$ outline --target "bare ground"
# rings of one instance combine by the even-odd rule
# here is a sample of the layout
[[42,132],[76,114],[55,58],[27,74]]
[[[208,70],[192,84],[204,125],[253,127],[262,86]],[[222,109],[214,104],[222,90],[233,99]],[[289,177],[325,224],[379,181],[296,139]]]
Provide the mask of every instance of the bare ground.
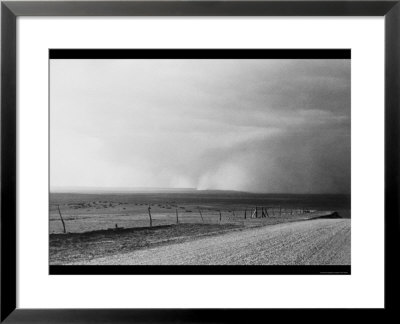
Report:
[[313,220],[280,224],[237,231],[215,236],[201,238],[191,241],[171,244],[166,246],[160,246],[88,260],[76,262],[75,264],[134,265],[140,264],[159,265],[287,265],[350,265],[350,219],[315,219]]

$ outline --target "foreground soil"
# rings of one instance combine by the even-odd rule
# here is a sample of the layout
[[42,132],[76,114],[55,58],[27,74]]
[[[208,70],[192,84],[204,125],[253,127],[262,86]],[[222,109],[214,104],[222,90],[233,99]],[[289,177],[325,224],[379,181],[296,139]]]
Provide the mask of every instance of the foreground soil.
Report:
[[239,231],[247,229],[297,221],[304,220],[315,217],[325,217],[332,214],[329,212],[324,212],[307,215],[294,215],[290,218],[272,217],[268,218],[248,219],[233,223],[210,224],[204,223],[167,225],[161,226],[150,227],[102,230],[79,233],[55,234],[50,234],[50,264],[66,264],[76,262],[86,262],[96,258],[135,251],[159,246],[196,240],[205,236],[211,236],[220,235],[234,231]]
[[121,253],[116,255],[99,258],[84,262],[79,264],[130,265],[144,264],[159,265],[230,265],[234,264],[247,265],[350,265],[350,219],[317,219],[307,221],[274,225],[244,230],[217,236],[201,238],[193,241],[173,244],[166,246],[161,246],[129,253]]
[[54,234],[50,234],[50,264],[64,264],[74,262],[81,262],[104,256],[113,255],[119,253],[130,252],[141,249],[191,240],[206,235],[218,235],[230,231],[239,229],[244,227],[240,225],[230,224],[217,225],[219,224],[179,224],[175,225],[158,226],[151,228],[134,228],[111,230],[105,230],[82,233]]

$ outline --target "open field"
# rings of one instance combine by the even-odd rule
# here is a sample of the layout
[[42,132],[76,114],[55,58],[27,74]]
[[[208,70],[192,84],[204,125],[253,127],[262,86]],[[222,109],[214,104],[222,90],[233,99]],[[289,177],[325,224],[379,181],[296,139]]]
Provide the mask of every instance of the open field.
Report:
[[190,191],[186,192],[130,193],[101,193],[97,194],[55,193],[50,194],[49,222],[49,233],[62,233],[63,229],[58,210],[58,205],[64,219],[67,232],[72,233],[85,232],[120,227],[149,227],[149,221],[148,207],[150,206],[153,224],[155,226],[176,224],[178,215],[178,222],[191,224],[200,223],[216,224],[252,222],[259,223],[261,214],[255,219],[250,218],[252,212],[256,206],[268,207],[267,211],[269,218],[293,219],[294,218],[303,219],[308,217],[310,212],[315,213],[323,211],[336,211],[344,218],[350,217],[350,197],[343,195],[280,195],[262,194],[222,191]]
[[[275,218],[271,218],[252,220],[248,222],[237,223],[211,224],[179,224],[156,226],[151,228],[145,227],[121,229],[103,230],[82,233],[54,234],[50,234],[50,264],[64,264],[74,262],[84,262],[95,258],[134,251],[164,245],[168,245],[180,242],[185,242],[195,240],[207,236],[212,236],[225,234],[229,232],[234,232],[252,228],[283,223],[300,221],[295,218],[289,219]],[[316,214],[308,217],[318,217]]]
[[[234,237],[237,233],[258,228],[268,228],[278,224],[291,223],[323,217],[350,218],[349,200],[347,196],[283,195],[267,195],[231,192],[204,192],[105,194],[50,194],[50,264],[64,264],[86,262],[103,257],[109,257],[122,253],[128,253],[195,241],[208,237],[224,236],[228,233]],[[66,227],[66,233],[63,233],[63,228],[58,209],[59,207]],[[150,205],[153,226],[150,228],[148,209]],[[257,206],[257,215],[253,214]],[[332,214],[335,210],[339,214]]]
[[243,230],[210,237],[206,237],[191,241],[124,253],[93,259],[78,264],[108,265],[235,265],[350,265],[350,219],[316,219],[307,221],[273,225]]

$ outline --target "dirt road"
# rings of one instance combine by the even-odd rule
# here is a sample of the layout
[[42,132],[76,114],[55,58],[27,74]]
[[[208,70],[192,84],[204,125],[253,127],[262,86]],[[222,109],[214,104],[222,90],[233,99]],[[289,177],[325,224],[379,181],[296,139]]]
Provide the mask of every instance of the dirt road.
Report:
[[268,226],[229,233],[218,236],[203,238],[193,241],[175,244],[94,259],[86,263],[81,262],[78,264],[97,264],[130,265],[144,264],[159,265],[247,265],[331,265],[335,264],[350,265],[350,219],[318,219],[314,220]]

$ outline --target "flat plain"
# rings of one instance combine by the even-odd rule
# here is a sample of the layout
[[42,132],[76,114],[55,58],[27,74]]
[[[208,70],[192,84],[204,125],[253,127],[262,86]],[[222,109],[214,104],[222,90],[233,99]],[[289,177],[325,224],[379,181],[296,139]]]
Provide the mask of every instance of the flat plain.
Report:
[[[310,264],[317,263],[348,264],[350,252],[344,252],[344,257],[321,259],[302,258],[318,241],[318,234],[322,240],[330,240],[333,244],[329,253],[329,244],[325,246],[328,255],[350,250],[350,197],[343,195],[272,195],[225,191],[188,191],[171,192],[93,193],[51,193],[50,198],[50,216],[49,220],[50,242],[50,264],[80,264],[108,262],[103,260],[113,260],[119,264],[160,264],[225,264]],[[224,246],[233,248],[225,254],[237,255],[238,258],[220,258],[214,251],[224,251]],[[201,252],[204,247],[211,255],[204,259],[196,254]],[[180,251],[184,253],[178,258],[178,252],[172,252],[176,257],[168,256],[169,247],[173,251]],[[337,223],[330,219],[314,220],[322,217],[336,218],[342,222]],[[259,259],[244,256],[247,252],[259,255]],[[310,227],[303,224],[325,224],[320,227]],[[285,252],[275,249],[280,245],[287,248]],[[288,259],[283,256],[291,251],[294,256]],[[150,257],[149,251],[160,257]],[[292,237],[283,234],[291,232]],[[133,253],[131,258],[127,257],[128,253]],[[325,251],[320,245],[318,250]],[[302,242],[299,246],[293,242]],[[120,259],[124,254],[127,259]],[[64,230],[61,217],[65,226]],[[266,249],[271,253],[265,253]]]

